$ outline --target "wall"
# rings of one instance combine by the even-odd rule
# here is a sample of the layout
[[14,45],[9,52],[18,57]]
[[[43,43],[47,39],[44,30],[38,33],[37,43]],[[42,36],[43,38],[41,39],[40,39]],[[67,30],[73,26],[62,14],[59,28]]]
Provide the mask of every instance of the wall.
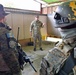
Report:
[[48,36],[61,37],[59,32],[57,28],[53,28],[55,27],[52,25],[56,24],[54,23],[52,15],[53,13],[56,9],[58,5],[52,5],[54,6],[44,7],[42,10],[43,15],[44,14],[47,14],[47,34]]
[[[15,38],[17,38],[18,26],[20,28],[19,31],[20,29],[19,34],[19,39],[21,42],[22,44],[22,40],[24,42],[25,40],[25,43],[28,39],[32,38],[30,35],[30,30],[29,32],[30,28],[30,23],[34,20],[35,16],[39,13],[35,14],[34,13],[30,13],[22,12],[24,13],[20,12],[19,13],[16,9],[16,11],[12,12],[8,15],[6,16],[7,20],[6,21],[8,25],[12,27],[12,33],[14,34]],[[41,30],[43,40],[45,35],[46,37],[47,35],[47,16],[45,15],[38,14],[40,15],[39,19],[44,23],[45,23],[44,29],[43,27]]]
[[52,14],[56,9],[58,5],[54,5],[54,6],[43,7],[42,9],[42,13],[45,14]]

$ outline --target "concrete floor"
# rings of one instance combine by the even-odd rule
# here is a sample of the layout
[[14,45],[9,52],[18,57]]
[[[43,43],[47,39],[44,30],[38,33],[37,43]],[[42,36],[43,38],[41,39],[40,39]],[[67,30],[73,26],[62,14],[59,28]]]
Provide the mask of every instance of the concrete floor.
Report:
[[24,66],[24,70],[22,71],[22,75],[39,75],[40,64],[42,59],[48,52],[48,50],[49,50],[54,47],[54,45],[55,43],[50,42],[46,42],[46,41],[42,43],[42,44],[43,51],[40,51],[37,46],[37,50],[35,51],[33,51],[33,46],[29,46],[23,47],[23,49],[29,57],[32,62],[33,60],[33,63],[32,63],[35,68],[37,71],[37,72],[34,71],[32,67],[31,67],[29,63],[25,64]]

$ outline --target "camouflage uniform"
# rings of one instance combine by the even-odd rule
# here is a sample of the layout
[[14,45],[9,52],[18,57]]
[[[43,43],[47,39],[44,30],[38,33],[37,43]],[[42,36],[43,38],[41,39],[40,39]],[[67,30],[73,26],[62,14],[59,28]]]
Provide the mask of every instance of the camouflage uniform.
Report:
[[[74,68],[72,67],[74,67],[73,61],[75,61],[76,63],[76,60],[72,57],[74,57],[73,54],[74,56],[73,52],[74,54],[74,47],[76,46],[76,42],[70,45],[64,41],[60,42],[58,42],[55,46],[54,48],[50,49],[48,53],[42,60],[41,64],[40,75],[66,75],[68,74],[64,74],[65,72],[69,74],[68,75],[70,75],[70,72],[71,68],[70,67]],[[59,74],[60,71],[62,74]],[[72,66],[69,65],[71,64]],[[72,74],[75,75],[76,75],[76,74]],[[72,51],[72,55],[71,53]],[[65,64],[65,68],[64,66]],[[66,66],[67,64],[67,68]],[[63,67],[63,71],[62,69]]]
[[34,43],[34,48],[36,48],[37,40],[39,41],[39,48],[41,48],[42,37],[41,36],[41,31],[40,30],[42,26],[43,28],[43,23],[42,22],[38,20],[36,22],[35,20],[31,23],[30,30],[31,31],[33,31],[33,35]]
[[75,11],[76,7],[76,1],[74,0],[72,1],[68,1],[64,2],[58,6],[56,10],[55,11],[52,16],[53,16],[53,20],[55,20],[52,22],[55,22],[54,26],[56,29],[57,27],[61,35],[62,39],[62,41],[58,42],[53,49],[49,50],[49,52],[42,60],[41,64],[40,75],[76,75],[76,9]]
[[21,75],[21,72],[19,64],[18,59],[14,50],[14,49],[8,47],[7,38],[6,37],[6,33],[10,32],[8,31],[10,30],[6,29],[4,24],[2,23],[0,23],[0,75]]

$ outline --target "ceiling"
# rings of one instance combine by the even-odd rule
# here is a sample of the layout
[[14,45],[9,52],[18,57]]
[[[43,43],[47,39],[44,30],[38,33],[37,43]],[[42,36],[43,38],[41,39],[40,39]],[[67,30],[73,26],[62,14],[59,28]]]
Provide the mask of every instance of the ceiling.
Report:
[[[61,3],[65,1],[67,0],[35,0],[33,0],[40,3],[45,6],[49,6],[53,4],[56,4]],[[70,1],[68,0],[66,1]]]
[[[58,3],[58,2],[62,2],[63,0],[41,0],[47,3],[47,4]],[[64,0],[65,1],[65,0]]]

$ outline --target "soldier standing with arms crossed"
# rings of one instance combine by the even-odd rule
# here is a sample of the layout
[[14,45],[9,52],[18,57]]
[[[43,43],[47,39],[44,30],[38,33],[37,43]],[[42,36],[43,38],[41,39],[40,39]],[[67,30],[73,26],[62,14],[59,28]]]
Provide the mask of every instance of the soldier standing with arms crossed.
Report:
[[30,31],[31,37],[32,35],[32,31],[33,33],[34,45],[34,51],[36,51],[37,39],[39,42],[39,47],[42,52],[43,50],[41,46],[42,39],[41,35],[41,31],[39,30],[45,25],[40,21],[39,20],[39,16],[37,16],[39,15],[35,16],[35,20],[31,22]]
[[4,24],[5,22],[5,16],[9,14],[5,12],[4,9],[3,5],[1,3],[0,5],[0,75],[21,75],[20,65],[19,64],[18,59],[15,52],[14,53],[14,49],[8,47],[7,39],[6,34],[9,33],[10,29],[11,28],[7,27],[8,26]]

